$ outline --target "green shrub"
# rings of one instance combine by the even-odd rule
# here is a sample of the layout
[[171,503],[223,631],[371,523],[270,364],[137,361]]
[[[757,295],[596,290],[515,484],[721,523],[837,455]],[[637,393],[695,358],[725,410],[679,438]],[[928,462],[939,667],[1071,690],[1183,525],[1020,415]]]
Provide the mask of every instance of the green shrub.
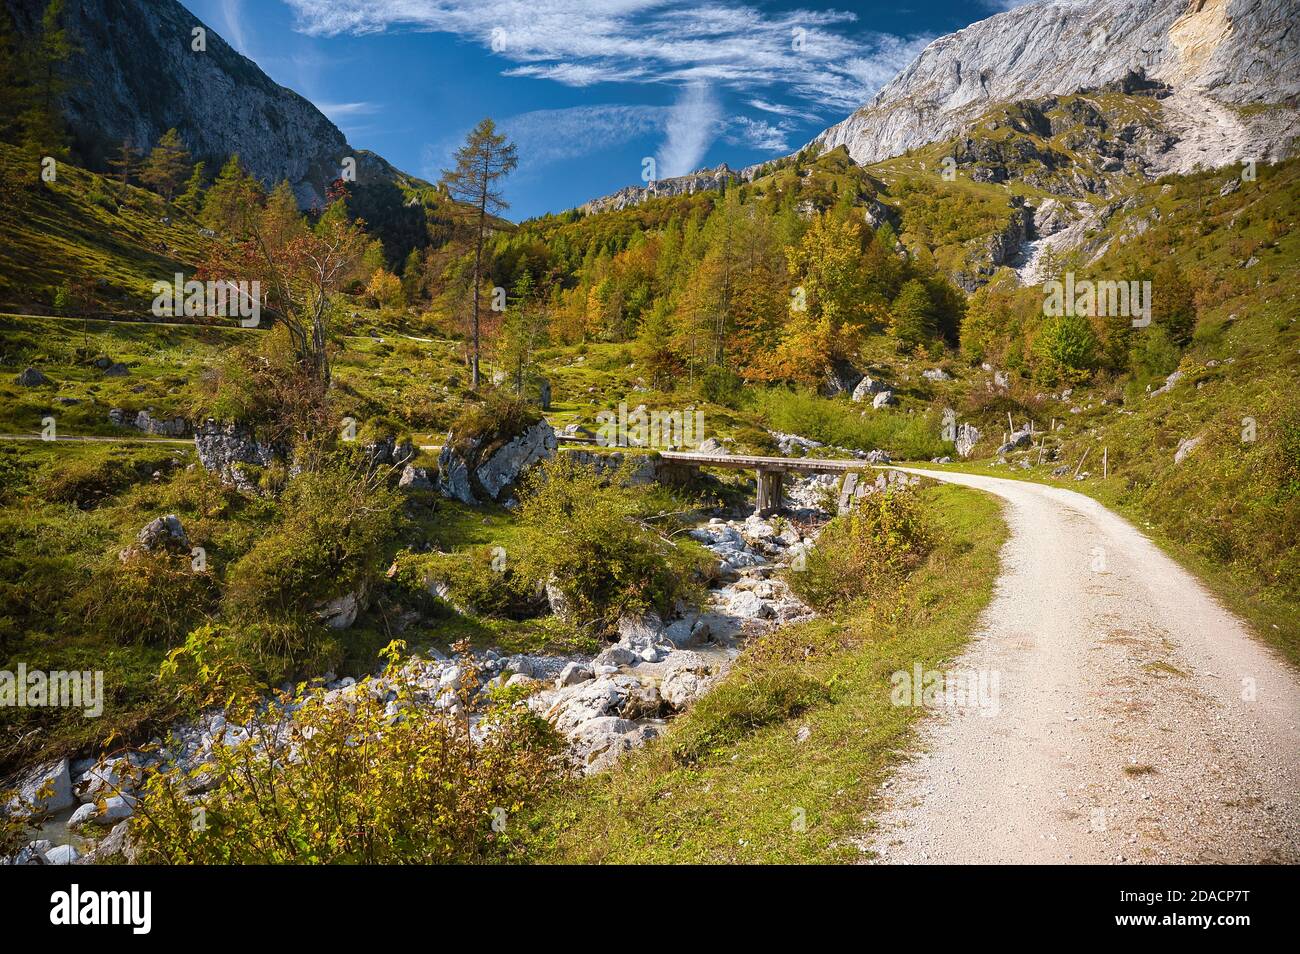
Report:
[[251,651],[271,672],[317,658],[317,651],[329,635],[314,620],[316,606],[325,600],[366,590],[377,576],[388,542],[396,530],[400,504],[397,495],[364,469],[349,465],[340,457],[290,480],[281,503],[282,518],[278,527],[260,539],[229,569],[224,607],[232,619],[243,624]]
[[481,403],[468,402],[460,415],[456,418],[451,427],[452,440],[455,447],[464,451],[472,442],[478,442],[479,456],[487,457],[501,445],[540,421],[542,416],[538,409],[511,395],[499,391],[490,393]]
[[73,612],[80,616],[90,631],[105,634],[119,643],[145,645],[173,645],[183,640],[187,633],[217,607],[217,586],[208,572],[195,572],[189,554],[138,552],[123,560],[111,555],[93,574],[89,583],[75,594],[72,601]]
[[518,562],[520,572],[534,579],[551,581],[567,599],[578,621],[609,627],[623,614],[654,609],[666,615],[679,599],[692,603],[700,599],[699,564],[692,552],[650,529],[638,519],[649,509],[651,494],[644,488],[624,485],[625,473],[607,477],[562,455],[525,476],[518,519],[524,542]]
[[401,592],[404,601],[426,610],[434,609],[438,599],[431,594],[430,587],[437,582],[445,583],[450,591],[450,602],[481,615],[520,620],[537,615],[544,605],[544,597],[539,594],[539,581],[519,572],[512,564],[507,553],[496,547],[484,546],[453,554],[400,554],[396,561],[397,571],[391,583]]
[[862,410],[860,406],[820,397],[808,391],[774,388],[757,392],[753,398],[754,409],[769,427],[782,433],[792,433],[828,444],[853,449],[868,450],[881,449],[900,459],[926,460],[951,452],[951,446],[943,441],[941,424],[927,415],[886,412],[853,413]]
[[751,672],[737,672],[734,677],[723,681],[696,702],[685,719],[673,732],[671,751],[674,759],[681,764],[693,764],[709,754],[711,750],[728,745],[759,728],[791,719],[813,706],[830,698],[830,691],[824,684],[803,675],[794,667],[774,667]]
[[168,462],[168,458],[162,457],[142,458],[113,447],[78,448],[76,453],[58,456],[38,479],[38,490],[45,499],[56,502],[73,504],[83,509],[94,507],[105,499],[114,496]]
[[[144,863],[191,864],[286,864],[479,863],[518,860],[530,810],[560,773],[559,739],[542,719],[507,696],[489,707],[480,726],[491,729],[477,742],[471,740],[468,723],[415,701],[415,689],[392,664],[384,675],[396,692],[401,718],[388,718],[383,700],[359,690],[347,705],[327,704],[320,695],[309,696],[292,718],[293,759],[273,759],[265,749],[275,745],[277,722],[256,721],[251,738],[235,746],[215,745],[209,769],[218,781],[203,797],[205,826],[194,826],[193,801],[187,795],[187,779],[174,772],[151,777],[132,825],[132,836]],[[460,665],[470,670],[473,659],[461,656]]]
[[908,488],[894,486],[864,497],[853,511],[827,524],[801,570],[790,570],[787,581],[797,596],[812,607],[824,611],[856,599],[884,602],[890,600],[907,577],[925,558],[932,546],[932,540],[917,494]]

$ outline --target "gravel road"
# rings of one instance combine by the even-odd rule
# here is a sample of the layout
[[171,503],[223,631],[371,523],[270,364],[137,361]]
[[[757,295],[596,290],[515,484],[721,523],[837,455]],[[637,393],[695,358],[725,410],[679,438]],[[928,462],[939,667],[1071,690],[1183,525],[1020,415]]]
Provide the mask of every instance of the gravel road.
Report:
[[997,478],[900,468],[991,493],[1002,499],[1010,533],[995,594],[969,647],[951,669],[997,676],[996,705],[936,706],[920,732],[921,754],[902,766],[882,791],[883,803],[863,842],[883,863],[1294,863],[1300,860],[1300,678],[1188,574],[1122,518],[1081,494],[1055,487]]

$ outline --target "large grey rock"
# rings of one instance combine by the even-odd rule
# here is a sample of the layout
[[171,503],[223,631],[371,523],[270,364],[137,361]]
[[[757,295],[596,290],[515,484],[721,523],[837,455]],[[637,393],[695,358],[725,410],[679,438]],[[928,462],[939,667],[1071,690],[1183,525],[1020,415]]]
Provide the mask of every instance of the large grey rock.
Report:
[[50,865],[71,865],[80,859],[80,854],[72,844],[62,844],[53,847],[45,852],[46,863]]
[[245,492],[257,492],[257,482],[247,470],[245,466],[268,467],[279,457],[276,447],[257,440],[250,427],[233,422],[219,422],[209,419],[196,429],[194,440],[199,461],[209,471],[218,475],[222,482]]
[[887,390],[879,392],[875,395],[872,401],[872,409],[877,410],[897,403],[892,391]]
[[326,627],[333,630],[344,630],[349,628],[354,624],[362,606],[362,599],[357,592],[349,592],[318,604],[315,608],[316,615]]
[[875,395],[887,389],[887,386],[879,379],[866,376],[858,384],[852,392],[852,400],[855,402],[862,402]]
[[863,378],[863,374],[845,360],[837,360],[832,362],[823,379],[822,388],[822,393],[830,398],[841,394],[852,394]]
[[153,418],[148,410],[142,410],[136,415],[134,426],[142,432],[153,435],[178,437],[185,436],[189,430],[189,425],[185,418],[179,416],[168,419]]
[[411,490],[431,490],[434,486],[428,474],[428,469],[407,464],[404,468],[399,481],[399,487]]
[[576,685],[589,680],[593,677],[591,668],[583,664],[575,662],[569,662],[564,668],[556,679],[556,687],[558,688]]
[[963,423],[957,427],[955,443],[956,450],[961,457],[969,458],[980,438],[980,432],[974,425]]
[[[55,813],[77,804],[73,793],[69,761],[65,758],[46,763],[31,770],[20,781],[16,787],[16,792],[23,805],[30,805],[34,810]],[[38,794],[48,783],[50,787],[50,795],[42,797]]]
[[713,679],[710,668],[703,658],[693,652],[684,652],[675,654],[659,687],[660,694],[664,701],[673,708],[680,711],[695,701],[709,689]]
[[583,723],[570,735],[570,745],[574,758],[587,774],[608,769],[625,753],[657,735],[657,726],[643,725],[618,716],[602,716]]
[[438,491],[445,496],[470,504],[507,501],[510,492],[523,474],[533,465],[554,455],[558,447],[556,433],[543,419],[507,441],[484,448],[482,439],[473,439],[458,447],[454,434],[449,434],[439,457]]
[[1002,455],[1010,452],[1014,450],[1029,447],[1032,443],[1032,433],[1027,429],[1015,432],[1010,435],[1007,442],[1001,445],[997,450],[997,455]]

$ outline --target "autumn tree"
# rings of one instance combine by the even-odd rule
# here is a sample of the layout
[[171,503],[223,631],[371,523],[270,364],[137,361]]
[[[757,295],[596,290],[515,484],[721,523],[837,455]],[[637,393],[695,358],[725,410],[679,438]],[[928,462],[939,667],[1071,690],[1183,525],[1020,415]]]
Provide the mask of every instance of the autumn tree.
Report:
[[470,132],[465,144],[455,152],[456,168],[443,171],[442,182],[454,198],[470,207],[472,217],[470,221],[475,237],[475,250],[472,280],[472,333],[471,388],[478,388],[480,381],[480,301],[483,272],[483,251],[490,218],[509,207],[496,185],[517,166],[516,148],[505,135],[497,132],[494,122],[486,117]]
[[322,399],[331,379],[327,345],[332,300],[365,251],[366,239],[361,220],[350,221],[342,200],[331,203],[315,226],[310,228],[297,210],[288,183],[281,183],[263,203],[257,191],[247,188],[231,191],[228,212],[232,217],[233,231],[243,238],[233,243],[214,243],[203,273],[217,279],[258,281],[272,316],[286,328],[297,365]]

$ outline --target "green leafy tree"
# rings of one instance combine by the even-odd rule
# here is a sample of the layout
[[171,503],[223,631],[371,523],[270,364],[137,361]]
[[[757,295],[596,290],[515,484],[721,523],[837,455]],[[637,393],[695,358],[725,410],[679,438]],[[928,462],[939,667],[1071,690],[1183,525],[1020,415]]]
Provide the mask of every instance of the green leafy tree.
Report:
[[182,194],[176,201],[177,206],[192,214],[196,214],[201,210],[205,175],[205,163],[201,161],[194,164],[193,169]]
[[1196,324],[1197,317],[1194,288],[1173,259],[1167,259],[1155,268],[1151,281],[1152,312],[1155,323],[1164,328],[1170,339],[1181,348],[1190,343]]
[[190,168],[190,155],[184,148],[176,128],[171,128],[165,132],[140,169],[140,179],[147,186],[169,201],[174,197],[184,180],[186,171]]
[[241,238],[246,234],[250,216],[260,205],[266,196],[262,185],[245,171],[237,154],[231,154],[204,197],[200,220],[208,227],[231,238]]
[[502,325],[497,346],[498,359],[511,376],[516,395],[523,396],[526,381],[534,368],[536,350],[544,345],[547,337],[547,323],[545,301],[539,301],[539,293],[530,273],[525,270],[514,285],[511,302]]
[[935,332],[934,304],[925,283],[917,279],[912,279],[903,285],[891,306],[892,317],[889,328],[889,334],[901,351],[910,352],[933,339]]
[[1060,381],[1076,384],[1086,381],[1097,366],[1099,345],[1097,335],[1086,317],[1077,315],[1064,315],[1045,319],[1033,344],[1038,361],[1038,376],[1046,384],[1053,385]]

